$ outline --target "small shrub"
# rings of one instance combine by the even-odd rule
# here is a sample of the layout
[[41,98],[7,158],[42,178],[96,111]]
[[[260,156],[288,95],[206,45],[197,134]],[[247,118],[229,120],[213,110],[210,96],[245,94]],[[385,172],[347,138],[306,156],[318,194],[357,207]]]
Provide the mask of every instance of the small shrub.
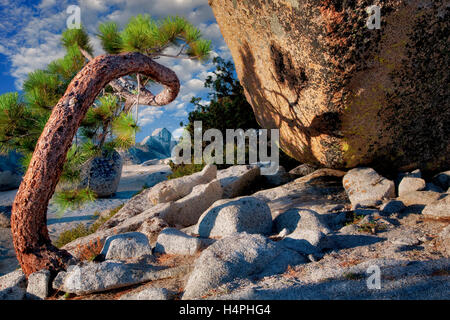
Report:
[[375,234],[380,231],[384,230],[387,228],[383,225],[380,225],[380,224],[374,221],[366,223],[365,223],[358,226],[358,230],[361,232],[372,233],[370,234]]
[[346,220],[345,225],[348,225],[355,224],[361,221],[364,217],[364,215],[356,215],[355,212],[351,211],[346,214]]
[[360,280],[364,278],[364,275],[360,273],[354,273],[350,272],[345,274],[344,273],[344,278],[348,280]]
[[82,237],[86,236],[90,234],[89,229],[86,225],[85,225],[81,223],[72,229],[67,230],[62,232],[59,236],[59,237],[55,242],[55,246],[59,247],[60,248],[69,243],[81,237]]
[[85,203],[93,201],[97,198],[94,192],[88,188],[83,189],[79,189],[69,190],[62,191],[55,193],[54,200],[55,204],[57,205],[59,210],[58,214],[61,216],[66,210],[71,209],[75,210],[81,208]]
[[[59,237],[55,242],[55,246],[60,248],[69,243],[79,238],[87,236],[96,232],[100,226],[114,216],[125,204],[119,206],[110,210],[109,214],[105,216],[101,216],[89,227],[81,223],[76,226],[75,228],[67,230],[61,233]],[[97,211],[94,215],[99,215]]]

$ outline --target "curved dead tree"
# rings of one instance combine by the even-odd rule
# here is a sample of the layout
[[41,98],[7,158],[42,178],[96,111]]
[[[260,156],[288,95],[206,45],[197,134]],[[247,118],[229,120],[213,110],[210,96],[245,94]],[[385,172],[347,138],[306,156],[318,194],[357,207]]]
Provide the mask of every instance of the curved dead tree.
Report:
[[156,95],[148,93],[149,100],[145,104],[156,106],[163,106],[173,101],[179,93],[180,84],[175,72],[157,63],[150,58],[140,53],[123,53],[125,54],[99,56],[89,62],[72,80],[65,93],[54,108],[50,117],[38,141],[28,169],[20,186],[12,207],[11,226],[14,244],[18,259],[23,271],[27,275],[42,269],[47,269],[53,272],[64,269],[71,257],[69,253],[52,245],[48,234],[46,213],[48,204],[54,192],[62,171],[66,156],[75,134],[88,110],[101,90],[110,82],[125,75],[140,73],[163,85],[165,89]]
[[[122,78],[118,79],[113,79],[109,84],[114,90],[117,94],[125,99],[125,107],[124,111],[128,112],[136,104],[151,106],[161,106],[155,101],[156,96],[151,92],[142,84],[139,85],[139,97],[134,93],[130,92],[130,90],[126,87],[132,86],[125,79]],[[94,58],[86,51],[79,46],[79,50],[88,61],[92,61]]]

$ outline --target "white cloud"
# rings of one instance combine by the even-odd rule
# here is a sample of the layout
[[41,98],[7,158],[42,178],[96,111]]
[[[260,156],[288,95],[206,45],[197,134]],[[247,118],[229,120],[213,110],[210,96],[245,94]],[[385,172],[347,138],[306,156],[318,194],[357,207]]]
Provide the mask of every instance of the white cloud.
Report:
[[188,112],[185,110],[180,110],[175,113],[174,114],[175,117],[186,117],[188,116]]
[[110,1],[102,0],[79,0],[82,10],[86,8],[86,20],[90,23],[95,23],[96,14],[98,19],[98,13],[102,13],[109,6],[114,5],[118,8],[105,17],[102,18],[112,19],[120,25],[124,25],[134,15],[147,13],[156,18],[163,18],[169,15],[177,15],[185,17],[191,22],[197,25],[209,21],[214,21],[214,17],[211,9],[208,4],[208,0],[114,0]]
[[4,46],[0,44],[0,53],[3,54],[7,54],[8,52],[7,48]]
[[213,40],[222,41],[223,39],[220,29],[217,23],[208,24],[204,23],[203,23],[198,26],[202,33],[202,36],[208,39]]
[[163,108],[167,111],[175,111],[186,108],[185,107],[185,103],[179,103],[176,99],[175,101],[168,105]]
[[39,5],[38,7],[41,9],[43,9],[54,6],[55,4],[56,6],[56,0],[43,0]]
[[183,127],[181,127],[172,131],[172,137],[177,140],[182,136],[183,132],[186,129]]
[[145,126],[153,122],[162,116],[164,112],[161,107],[141,106],[140,105],[139,112],[139,117],[138,122],[139,126]]
[[185,83],[185,86],[189,89],[193,91],[200,91],[204,89],[204,82],[199,79],[191,79]]
[[231,52],[226,44],[225,44],[221,46],[220,45],[219,50],[220,54],[218,55],[222,58],[226,60],[230,60],[233,61],[232,54],[231,56]]
[[29,73],[38,69],[42,68],[46,65],[53,60],[60,58],[64,56],[64,50],[63,50],[53,43],[49,42],[40,46],[36,48],[21,48],[19,53],[12,56],[11,59],[13,69],[11,75],[16,78],[15,84],[16,88],[21,88],[23,82]]
[[79,0],[79,4],[82,9],[90,11],[99,12],[104,12],[108,10],[108,6],[116,3],[120,3],[122,1],[116,1],[96,0]]
[[194,93],[190,93],[182,96],[181,97],[180,99],[184,102],[190,102],[192,98],[196,96],[196,94]]
[[210,105],[211,101],[201,100],[199,103],[199,104],[207,106]]
[[97,37],[90,37],[90,42],[92,46],[94,51],[94,55],[97,56],[105,53],[101,45],[101,40]]
[[[64,10],[55,12],[47,10],[42,10],[39,12],[33,11],[32,8],[24,6],[20,7],[13,4],[8,4],[0,9],[0,18],[3,26],[0,29],[0,40],[3,47],[1,51],[8,57],[11,63],[11,75],[16,78],[15,84],[18,90],[29,72],[43,68],[51,61],[63,56],[64,52],[60,44],[60,32],[65,26],[67,16]],[[44,0],[40,5],[41,8],[52,5],[52,3]],[[2,22],[6,20],[6,25]]]
[[[59,41],[55,41],[65,27],[67,16],[66,9],[68,5],[74,3],[68,1],[42,0],[38,6],[38,11],[29,6],[12,3],[6,0],[1,0],[0,18],[3,22],[0,26],[0,53],[6,54],[12,62],[12,73],[17,79],[16,83],[19,89],[27,73],[31,70],[44,67],[52,60],[62,55],[62,51]],[[78,3],[81,8],[82,22],[92,36],[97,30],[98,24],[106,20],[112,19],[123,25],[133,16],[143,13],[148,13],[157,19],[170,15],[177,15],[184,16],[200,28],[204,37],[212,40],[216,51],[224,47],[224,43],[207,0],[79,0]],[[159,61],[175,71],[182,82],[187,81],[196,76],[203,81],[213,64],[189,60],[178,60],[162,57]],[[91,41],[96,55],[103,53],[99,39],[93,36]],[[178,48],[170,48],[169,52],[175,53]],[[112,7],[116,8],[114,12],[107,12]]]
[[204,71],[199,74],[198,73],[198,78],[204,82],[210,75],[214,81],[216,77],[216,76],[213,72],[209,71]]

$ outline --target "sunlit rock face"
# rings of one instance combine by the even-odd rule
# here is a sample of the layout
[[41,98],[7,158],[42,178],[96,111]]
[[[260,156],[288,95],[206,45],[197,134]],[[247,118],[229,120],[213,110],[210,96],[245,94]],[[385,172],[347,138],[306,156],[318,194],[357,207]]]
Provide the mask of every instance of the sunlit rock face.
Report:
[[[247,99],[251,103],[259,123],[265,128],[280,128],[281,148],[298,160],[336,168],[349,168],[361,165],[369,165],[380,170],[420,168],[426,170],[448,168],[450,164],[450,108],[448,88],[449,57],[448,53],[449,11],[445,1],[351,0],[347,1],[327,0],[274,0],[270,1],[250,0],[211,0],[209,1],[226,42],[231,51],[240,81],[244,87]],[[381,29],[369,29],[367,25],[370,16],[366,9],[373,5],[381,6]]]

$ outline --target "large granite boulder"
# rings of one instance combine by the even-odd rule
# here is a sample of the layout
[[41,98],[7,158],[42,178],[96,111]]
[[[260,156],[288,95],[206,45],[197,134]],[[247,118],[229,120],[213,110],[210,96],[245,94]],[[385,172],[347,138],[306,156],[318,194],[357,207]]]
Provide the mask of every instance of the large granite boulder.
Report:
[[159,253],[185,255],[193,255],[200,251],[204,245],[201,239],[199,238],[188,235],[181,231],[174,228],[165,228],[159,235],[155,247],[155,252]]
[[151,188],[148,194],[148,197],[153,204],[162,203],[179,200],[190,193],[193,189],[195,187],[200,184],[204,184],[208,183],[216,178],[217,174],[217,167],[214,165],[206,165],[202,171],[195,173],[191,175],[178,178],[162,182],[158,184]]
[[63,181],[59,182],[56,189],[58,191],[76,189],[80,189],[88,187],[95,192],[99,198],[112,196],[117,191],[122,173],[123,163],[122,156],[116,151],[114,150],[110,152],[104,151],[101,156],[92,159],[82,165],[80,169],[80,180],[76,183],[71,183]]
[[21,300],[25,298],[27,285],[27,281],[25,276],[21,269],[19,269],[14,271],[0,277],[0,300]]
[[236,233],[216,242],[205,250],[202,253],[195,263],[194,270],[190,275],[185,288],[183,299],[191,299],[200,297],[223,284],[242,278],[264,276],[270,274],[276,274],[284,272],[289,265],[294,266],[305,262],[305,258],[297,253],[286,248],[260,235],[252,235],[245,233]]
[[223,198],[232,198],[242,196],[256,179],[260,176],[260,167],[253,165],[235,165],[226,169],[217,171],[217,178],[220,182],[223,189]]
[[390,199],[395,197],[395,185],[393,181],[387,179],[380,175],[374,170],[371,168],[356,168],[347,172],[343,178],[343,185],[354,208],[361,204],[361,206],[368,205],[375,205],[376,203],[386,199]]
[[215,201],[221,199],[223,191],[219,181],[216,179],[206,184],[202,184],[195,186],[190,194],[172,203],[171,207],[160,215],[161,218],[170,225],[185,227],[195,225],[204,211],[210,207]]
[[263,201],[255,197],[248,196],[239,198],[219,200],[215,202],[199,217],[196,229],[196,233],[203,237],[222,237],[241,232],[246,232],[250,234],[262,234],[266,235],[271,233],[272,227],[272,218],[269,206]]
[[48,297],[50,292],[50,283],[51,275],[49,270],[44,269],[37,272],[32,273],[28,278],[27,289],[27,298],[34,300],[42,300]]
[[107,260],[120,260],[137,259],[143,256],[148,255],[152,255],[152,249],[150,245],[147,237],[145,234],[137,232],[129,232],[125,233],[111,236],[106,239],[103,247],[101,253],[105,258]]
[[[209,2],[235,63],[238,76],[259,123],[266,128],[280,128],[281,148],[299,161],[321,164],[326,167],[347,168],[363,165],[385,170],[419,168],[429,170],[450,167],[449,145],[450,111],[448,84],[449,63],[447,31],[450,23],[448,3],[443,0],[405,1],[390,0],[384,1],[323,1],[301,0],[246,1],[213,0]],[[381,6],[381,29],[368,29],[369,13],[365,10],[374,3]]]
[[120,155],[117,151],[113,151],[109,154],[105,154],[101,157],[94,158],[90,163],[89,170],[89,175],[86,175],[82,183],[88,185],[90,189],[96,193],[98,197],[107,197],[113,195],[117,190],[121,178],[123,163]]
[[450,218],[450,195],[446,194],[444,194],[441,199],[435,201],[425,207],[422,213],[426,216],[436,218],[443,218],[449,220]]
[[144,260],[136,263],[128,263],[116,261],[105,261],[100,263],[94,262],[90,262],[69,266],[66,271],[62,271],[58,273],[52,284],[53,289],[69,293],[73,293],[80,295],[111,290],[118,288],[127,287],[141,283],[175,277],[186,273],[186,269],[184,266],[169,268],[151,264],[147,264]]
[[119,300],[170,300],[174,297],[174,293],[167,290],[168,289],[162,288],[155,288],[151,287],[149,288],[144,288],[144,289],[137,292],[133,292],[127,293],[121,296]]
[[281,214],[274,220],[274,228],[276,232],[280,234],[283,230],[286,235],[280,243],[288,248],[303,254],[311,254],[320,252],[326,245],[326,236],[330,231],[327,225],[322,222],[319,214],[312,210],[297,208],[292,208]]

